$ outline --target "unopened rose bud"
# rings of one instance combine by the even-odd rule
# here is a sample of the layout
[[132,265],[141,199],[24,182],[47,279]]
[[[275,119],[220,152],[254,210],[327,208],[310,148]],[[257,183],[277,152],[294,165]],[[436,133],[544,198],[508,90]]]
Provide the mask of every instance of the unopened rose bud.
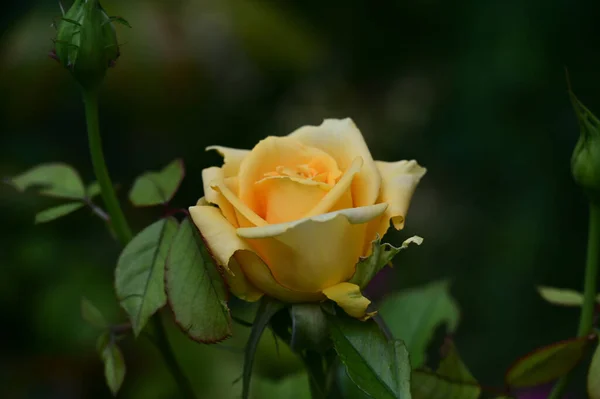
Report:
[[592,201],[600,201],[600,122],[571,92],[571,98],[580,126],[580,136],[573,153],[571,161],[571,167],[573,176],[575,180],[586,192]]
[[103,9],[98,0],[75,0],[74,4],[62,18],[58,27],[57,37],[55,43],[55,55],[59,62],[70,71],[81,86],[88,89],[96,86],[101,83],[109,67],[113,65],[119,55],[119,48],[115,28],[110,18]]

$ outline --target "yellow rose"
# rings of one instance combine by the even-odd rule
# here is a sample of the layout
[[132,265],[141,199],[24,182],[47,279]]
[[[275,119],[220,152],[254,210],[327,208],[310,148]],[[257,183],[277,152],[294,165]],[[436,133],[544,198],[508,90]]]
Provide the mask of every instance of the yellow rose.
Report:
[[205,196],[190,211],[192,219],[204,237],[217,262],[226,270],[226,278],[233,294],[247,301],[256,301],[264,294],[286,302],[305,302],[329,299],[336,301],[349,315],[365,319],[369,300],[363,297],[358,286],[347,282],[353,276],[359,258],[370,253],[372,241],[378,236],[383,237],[392,221],[396,229],[402,229],[412,195],[420,179],[426,171],[413,160],[393,162],[374,161],[360,132],[351,119],[327,119],[319,126],[305,126],[284,137],[268,137],[257,144],[251,151],[214,146],[207,149],[217,151],[224,156],[224,166],[204,169],[202,174]]

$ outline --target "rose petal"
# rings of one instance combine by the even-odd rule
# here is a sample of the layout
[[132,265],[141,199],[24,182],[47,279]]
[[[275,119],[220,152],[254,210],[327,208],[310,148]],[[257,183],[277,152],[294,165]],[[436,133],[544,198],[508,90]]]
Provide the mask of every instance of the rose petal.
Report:
[[252,247],[268,266],[276,281],[291,290],[303,292],[317,292],[346,280],[353,275],[357,261],[362,254],[368,222],[382,215],[387,208],[387,204],[379,204],[365,207],[345,209],[292,222],[260,227],[236,229],[239,237],[246,238]]
[[227,220],[236,227],[239,227],[235,211],[230,202],[219,192],[213,189],[211,185],[214,181],[221,182],[224,178],[223,168],[213,167],[202,170],[202,178],[204,189],[205,197],[204,197],[207,202],[217,205]]
[[318,149],[309,147],[290,137],[268,137],[258,143],[250,153],[244,159],[241,164],[238,176],[239,182],[239,199],[256,213],[264,217],[260,212],[262,207],[261,198],[257,198],[255,184],[282,167],[294,170],[300,165],[313,164],[318,167],[319,171],[339,177],[341,173],[334,159],[326,153]]
[[344,282],[323,290],[323,294],[328,298],[336,302],[339,306],[343,308],[345,312],[351,316],[362,320],[366,320],[373,316],[376,312],[367,313],[366,311],[371,301],[361,294],[359,286],[348,282]]
[[224,177],[229,177],[237,175],[239,171],[242,160],[251,152],[249,150],[237,149],[220,146],[210,146],[205,149],[207,151],[214,150],[218,152],[224,159],[224,164],[222,168],[224,173]]
[[377,161],[376,164],[382,176],[382,183],[381,192],[377,202],[382,203],[388,203],[389,207],[383,216],[377,231],[382,238],[388,229],[391,220],[398,231],[404,227],[405,217],[409,207],[411,199],[417,185],[426,172],[426,169],[422,167],[414,160],[408,161],[404,160],[396,162],[385,162]]
[[348,170],[356,157],[361,157],[365,164],[352,183],[352,194],[355,208],[374,204],[379,194],[381,178],[378,170],[361,133],[350,117],[345,119],[327,119],[319,126],[305,126],[298,129],[289,135],[305,144],[322,150],[333,157],[341,170]]
[[237,251],[246,250],[251,250],[247,243],[236,235],[236,230],[223,216],[216,207],[209,206],[194,206],[189,208],[190,215],[195,225],[197,226],[211,251],[217,263],[226,269],[227,273],[224,273],[233,294],[248,301],[257,300],[263,293],[259,290],[248,281],[236,261],[232,257]]

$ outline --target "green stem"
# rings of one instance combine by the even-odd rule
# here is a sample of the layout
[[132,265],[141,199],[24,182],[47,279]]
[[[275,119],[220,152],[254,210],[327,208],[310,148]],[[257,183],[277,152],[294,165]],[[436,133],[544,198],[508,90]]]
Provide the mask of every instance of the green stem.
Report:
[[101,190],[101,194],[109,215],[111,225],[120,243],[124,246],[131,240],[132,236],[131,232],[120,206],[105,163],[99,126],[98,109],[98,94],[96,90],[88,90],[84,89],[83,94],[90,152],[95,175]]
[[[98,92],[93,89],[83,89],[83,98],[88,132],[89,146],[92,162],[97,181],[101,189],[101,194],[110,218],[110,223],[120,243],[125,247],[132,238],[132,234],[121,208],[108,172],[102,148],[102,142],[99,128],[98,107]],[[191,384],[178,364],[168,340],[162,320],[158,313],[152,317],[152,321],[156,335],[156,344],[163,357],[167,367],[176,381],[182,394],[187,398],[196,398]]]
[[[580,317],[578,332],[579,337],[587,336],[592,331],[597,290],[598,266],[600,262],[600,204],[590,202],[589,223],[586,264],[584,286],[584,301]],[[570,373],[560,378],[548,399],[558,399],[562,397],[570,378]]]
[[327,397],[326,390],[326,375],[323,369],[323,360],[322,356],[315,352],[310,351],[306,351],[303,357],[303,360],[308,372],[311,396],[312,399],[324,399]]

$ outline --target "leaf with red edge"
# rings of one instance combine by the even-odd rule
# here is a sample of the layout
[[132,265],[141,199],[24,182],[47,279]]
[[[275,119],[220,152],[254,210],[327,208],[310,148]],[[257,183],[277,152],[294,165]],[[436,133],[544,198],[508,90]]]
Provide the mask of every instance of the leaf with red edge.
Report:
[[596,349],[593,356],[588,373],[587,384],[588,394],[590,399],[600,399],[600,344]]
[[231,315],[227,305],[228,291],[224,280],[198,230],[188,217],[181,224],[173,240],[166,266],[165,279],[168,302],[174,314],[177,324],[194,340],[206,343],[215,343],[228,338],[231,334]]
[[518,360],[509,368],[505,377],[506,385],[512,388],[522,388],[542,385],[558,378],[566,374],[576,366],[582,359],[585,353],[586,348],[595,337],[594,335],[584,337],[576,338],[559,342],[537,349]]

